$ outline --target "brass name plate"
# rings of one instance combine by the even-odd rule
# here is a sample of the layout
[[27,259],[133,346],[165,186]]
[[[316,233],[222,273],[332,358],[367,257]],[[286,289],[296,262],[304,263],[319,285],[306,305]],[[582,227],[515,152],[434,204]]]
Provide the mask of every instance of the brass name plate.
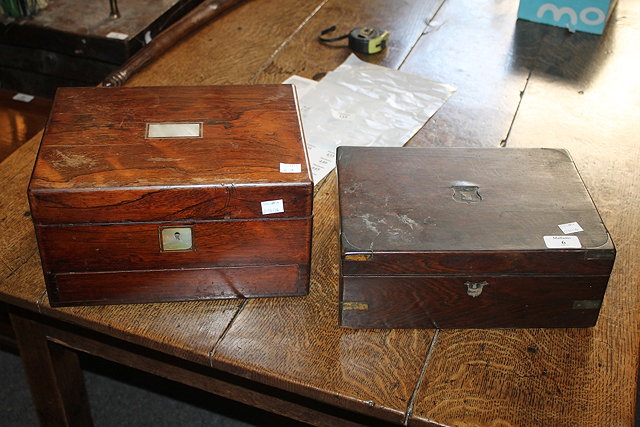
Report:
[[202,130],[202,123],[170,123],[166,122],[164,123],[147,123],[146,128],[146,138],[202,138],[203,135]]

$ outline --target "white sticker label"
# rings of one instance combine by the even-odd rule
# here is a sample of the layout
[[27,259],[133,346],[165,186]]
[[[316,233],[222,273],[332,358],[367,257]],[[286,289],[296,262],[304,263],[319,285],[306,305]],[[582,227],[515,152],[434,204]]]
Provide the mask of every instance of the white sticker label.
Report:
[[265,201],[261,202],[262,210],[262,214],[264,215],[280,213],[284,212],[283,200],[279,200]]
[[577,236],[544,236],[544,240],[545,244],[548,248],[581,248],[580,242]]
[[123,40],[127,39],[129,36],[130,35],[118,32],[110,32],[105,36],[108,38],[114,39]]
[[198,138],[202,137],[202,123],[147,123],[146,138]]
[[22,93],[16,93],[18,94],[14,95],[12,99],[18,101],[27,103],[32,101],[34,98],[34,96]]
[[562,230],[563,234],[569,234],[584,231],[577,222],[573,222],[571,223],[561,224],[557,226]]
[[292,164],[280,163],[280,172],[283,173],[300,173],[301,171],[301,164]]
[[313,179],[316,184],[328,174],[336,166],[335,153],[335,149],[331,150],[320,147],[310,143],[307,143],[311,164]]

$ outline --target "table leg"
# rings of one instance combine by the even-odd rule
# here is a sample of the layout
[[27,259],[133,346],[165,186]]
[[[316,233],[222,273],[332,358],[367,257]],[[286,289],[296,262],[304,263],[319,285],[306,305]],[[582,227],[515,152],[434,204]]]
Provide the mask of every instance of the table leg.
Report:
[[20,314],[10,310],[10,316],[22,361],[25,368],[33,399],[40,422],[42,426],[91,426],[92,422],[85,384],[77,353],[70,349],[49,340],[41,324]]

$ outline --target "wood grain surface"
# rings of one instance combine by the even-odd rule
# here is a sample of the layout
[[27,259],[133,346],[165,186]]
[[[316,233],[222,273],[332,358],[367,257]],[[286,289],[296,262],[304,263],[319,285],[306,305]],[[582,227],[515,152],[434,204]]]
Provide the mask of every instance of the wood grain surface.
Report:
[[215,20],[215,25],[209,25],[185,39],[130,80],[126,86],[183,85],[206,85],[252,83],[253,77],[277,55],[281,47],[287,45],[289,41],[328,0],[316,0],[302,3],[295,0],[283,0],[275,2],[262,0],[245,2],[234,9],[233,13],[224,15]]
[[298,296],[307,294],[309,278],[307,266],[290,265],[256,265],[237,267],[221,267],[190,269],[123,271],[88,273],[60,273],[55,275],[55,280],[48,290],[49,302],[55,306],[112,304],[203,300],[208,299]]
[[0,273],[3,279],[0,283],[0,288],[10,296],[15,295],[19,298],[32,303],[39,300],[43,292],[34,286],[29,286],[34,278],[38,278],[37,272],[32,271],[31,267],[40,263],[37,253],[37,249],[30,211],[26,197],[26,190],[39,144],[40,132],[33,139],[23,145],[4,161],[0,165],[0,179],[3,184],[1,201],[2,211],[0,215],[0,231],[7,236],[13,237],[0,246]]
[[[542,276],[428,276],[344,276],[340,296],[342,302],[341,325],[354,328],[432,328],[436,329],[469,328],[528,328],[589,327],[595,325],[609,276],[578,276],[574,277]],[[483,283],[482,292],[474,298],[468,294],[468,283]],[[584,305],[586,300],[594,305],[588,308],[577,308],[576,304]],[[349,307],[349,304],[362,305],[356,308]]]
[[[340,325],[355,328],[442,328],[588,327],[595,324],[615,255],[615,249],[596,209],[567,151],[550,149],[403,147],[393,148],[339,147],[337,153],[339,192],[341,251]],[[579,222],[584,229],[579,235],[580,249],[550,248],[545,239],[560,234],[559,224]],[[461,200],[453,188],[473,188],[477,199]],[[468,288],[472,283],[485,285],[480,294],[470,296]],[[586,299],[594,307],[577,309]],[[388,271],[396,266],[394,273],[386,276],[380,271]]]
[[318,79],[344,61],[351,52],[346,46],[347,42],[328,44],[318,42],[317,38],[321,31],[333,25],[337,27],[336,32],[345,33],[356,27],[374,27],[388,30],[392,35],[386,49],[375,55],[360,55],[367,61],[394,69],[398,69],[427,27],[427,24],[441,5],[443,0],[431,0],[419,2],[413,1],[390,4],[381,0],[372,1],[359,0],[346,3],[334,1],[328,1],[277,53],[270,61],[262,65],[258,73],[253,76],[251,83],[281,82],[292,74]]
[[0,177],[3,183],[2,212],[0,224],[0,231],[14,237],[5,245],[0,245],[0,265],[2,277],[0,289],[4,301],[22,307],[41,312],[155,349],[166,351],[189,360],[207,364],[213,343],[217,342],[242,302],[225,300],[205,302],[180,303],[170,306],[163,304],[118,305],[99,307],[77,307],[53,310],[48,304],[37,246],[26,195],[26,187],[34,162],[39,140],[37,136],[17,150],[0,165]]
[[[160,250],[158,227],[165,225],[178,227],[186,225],[182,223],[105,224],[73,226],[75,225],[37,227],[46,271],[61,272],[118,271],[148,269],[152,270],[190,268],[204,268],[216,266],[235,266],[265,264],[305,263],[308,258],[309,238],[311,218],[286,220],[201,222],[192,223],[194,245],[197,250],[168,252]],[[281,250],[273,250],[279,240],[282,246]],[[98,251],[101,256],[93,256]]]
[[[637,376],[639,331],[638,252],[638,198],[633,188],[638,186],[640,152],[636,140],[639,129],[638,123],[640,87],[632,75],[633,53],[639,32],[639,2],[620,2],[603,37],[579,33],[571,34],[558,28],[542,27],[540,54],[527,60],[532,71],[506,145],[510,147],[551,147],[568,149],[616,244],[618,253],[597,326],[591,329],[500,331],[460,331],[440,333],[416,399],[415,421],[428,424],[434,422],[446,425],[489,425],[504,422],[509,425],[542,425],[633,426]],[[526,34],[533,24],[517,21],[516,28]],[[523,38],[515,38],[513,48],[518,53],[520,42],[531,43]]]
[[[567,152],[560,150],[543,149],[375,147],[339,147],[338,154],[339,200],[344,251],[370,252],[375,256],[366,263],[375,263],[376,253],[412,252],[429,254],[433,252],[534,251],[562,252],[548,247],[542,237],[562,234],[557,225],[578,221],[584,230],[580,235],[580,247],[573,251],[577,260],[586,258],[584,251],[612,250],[608,235],[599,215]],[[460,199],[460,189],[471,186],[478,199],[469,202]],[[492,273],[492,266],[488,265],[477,272]]]
[[520,92],[525,89],[529,69],[518,64],[516,55],[534,54],[537,49],[537,33],[544,30],[544,26],[532,24],[526,34],[527,45],[523,52],[515,51],[517,2],[510,0],[484,0],[472,2],[461,0],[450,0],[445,2],[401,67],[402,71],[453,84],[458,90],[423,128],[409,141],[409,146],[480,146],[497,147],[505,140],[520,99]]
[[[306,294],[308,287],[313,187],[293,85],[229,85],[209,86],[138,88],[59,88],[39,149],[28,192],[50,303],[55,306],[86,304],[131,303]],[[187,250],[167,250],[159,237],[160,230],[170,227],[188,227],[191,239]],[[151,126],[175,126],[195,125],[194,133],[156,137],[151,135]],[[280,212],[266,213],[262,203],[274,200],[281,202]],[[282,163],[298,165],[298,173],[281,173]],[[255,277],[237,271],[241,267],[249,267]],[[195,269],[209,269],[210,280],[203,279],[204,272]],[[156,280],[163,270],[167,271],[162,280]]]
[[256,300],[248,301],[213,354],[212,365],[234,373],[329,403],[398,423],[403,421],[406,409],[410,401],[434,333],[425,330],[356,331],[338,328],[337,219],[335,212],[335,176],[331,175],[316,196],[312,257],[313,261],[310,296],[303,298]]
[[[331,176],[316,189],[311,292],[306,298],[223,301],[52,309],[47,303],[25,192],[38,144],[36,137],[0,164],[2,188],[0,232],[12,238],[0,248],[0,297],[4,302],[135,344],[322,402],[398,423],[422,425],[598,425],[629,426],[633,424],[639,347],[638,234],[638,165],[640,154],[637,144],[640,87],[634,74],[640,5],[637,1],[620,2],[604,36],[587,35],[515,20],[517,2],[457,0],[395,3],[328,0],[309,2],[256,0],[247,2],[183,41],[131,80],[132,86],[249,83],[278,83],[290,74],[319,78],[348,55],[346,50],[317,44],[317,31],[334,24],[341,28],[372,24],[392,31],[388,50],[367,60],[456,85],[459,90],[409,144],[414,145],[455,146],[559,147],[568,148],[617,246],[618,254],[597,326],[586,329],[467,330],[438,331],[412,330],[352,330],[338,328],[338,254],[336,181]],[[148,370],[171,377],[170,373],[150,364]]]
[[[337,328],[337,214],[335,176],[329,176],[316,191],[312,257],[313,261],[310,296],[299,300],[252,300],[244,307],[215,351],[212,361],[213,366],[222,366],[240,375],[247,376],[329,403],[401,423],[407,415],[409,404],[433,335],[431,331],[346,331]],[[333,24],[344,22],[345,27],[368,24],[388,28],[402,22],[405,30],[400,32],[401,37],[393,40],[389,50],[367,59],[393,67],[399,65],[439,6],[437,2],[429,3],[411,2],[400,7],[383,2],[366,2],[366,7],[360,2],[330,2],[317,13],[277,54],[251,81],[263,83],[281,81],[293,73],[308,77],[331,70],[346,58],[348,50],[312,44],[321,30]],[[375,11],[375,19],[363,20],[362,11]],[[296,357],[301,351],[306,355],[302,358]]]
[[51,106],[51,100],[37,97],[28,102],[14,100],[13,97],[17,95],[15,92],[0,89],[0,161],[3,160],[24,143],[29,140],[43,128],[47,120]]
[[[214,187],[232,183],[238,186],[262,184],[311,184],[294,89],[291,85],[228,85],[224,86],[208,86],[143,88],[61,88],[56,97],[43,139],[30,190],[34,192],[73,189],[73,193],[97,189],[113,190],[134,187],[160,187],[179,188],[199,186]],[[200,134],[193,137],[152,137],[148,127],[168,124],[195,124]],[[280,172],[280,162],[300,164],[301,173],[285,174]]]

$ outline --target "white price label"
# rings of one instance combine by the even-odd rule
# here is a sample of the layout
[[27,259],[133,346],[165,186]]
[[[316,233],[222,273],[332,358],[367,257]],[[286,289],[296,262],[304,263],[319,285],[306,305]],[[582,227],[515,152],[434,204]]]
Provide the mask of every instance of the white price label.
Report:
[[577,236],[544,236],[544,240],[545,244],[548,248],[580,248],[582,247],[579,240]]
[[129,36],[130,35],[118,32],[110,32],[105,36],[108,38],[120,40],[124,40],[128,38]]
[[581,228],[581,226],[576,222],[570,222],[572,223],[561,224],[557,226],[562,230],[563,234],[568,234],[585,231]]
[[301,164],[292,164],[280,163],[280,173],[300,173],[301,171]]
[[262,212],[263,215],[282,213],[284,212],[283,200],[279,199],[281,200],[277,200],[265,201],[261,202]]
[[27,103],[32,101],[35,98],[33,97],[35,96],[22,93],[16,93],[18,94],[14,95],[12,99],[18,101]]
[[313,180],[316,184],[327,175],[330,171],[334,169],[336,165],[335,154],[335,149],[330,150],[308,143],[307,147],[309,151],[309,157],[310,157]]

